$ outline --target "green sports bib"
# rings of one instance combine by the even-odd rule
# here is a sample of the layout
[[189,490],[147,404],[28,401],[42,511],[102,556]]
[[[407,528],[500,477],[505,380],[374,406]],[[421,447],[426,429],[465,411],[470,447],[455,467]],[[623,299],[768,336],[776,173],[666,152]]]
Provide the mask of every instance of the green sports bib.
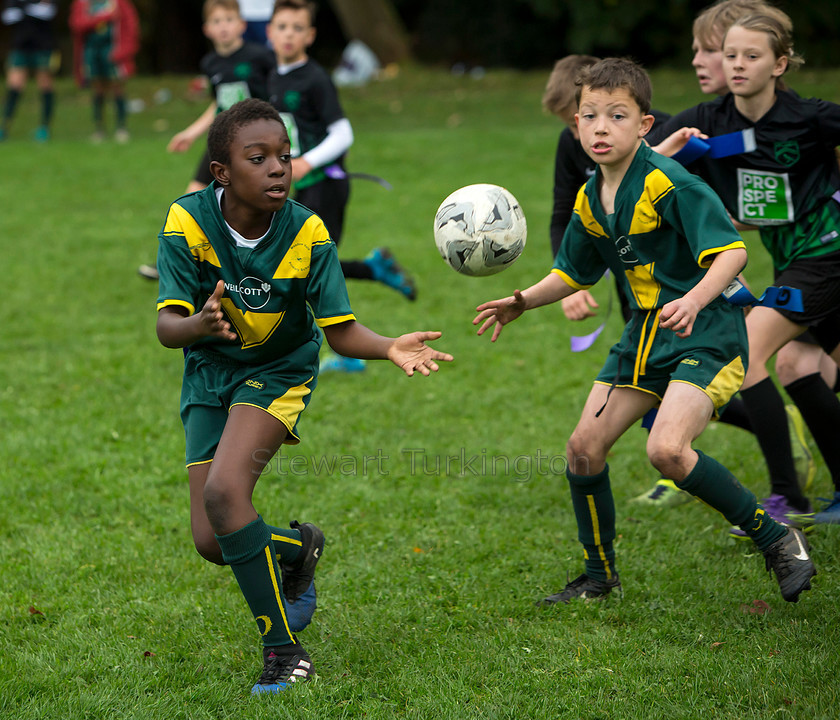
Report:
[[739,220],[746,224],[758,226],[788,224],[794,220],[794,211],[790,179],[788,173],[776,173],[751,169],[737,168],[738,190],[738,202]]

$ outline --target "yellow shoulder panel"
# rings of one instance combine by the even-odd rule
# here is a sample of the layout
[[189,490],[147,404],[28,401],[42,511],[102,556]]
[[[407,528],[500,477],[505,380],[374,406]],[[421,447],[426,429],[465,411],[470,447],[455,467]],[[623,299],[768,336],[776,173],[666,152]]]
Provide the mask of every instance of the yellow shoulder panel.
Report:
[[216,267],[222,267],[219,260],[205,233],[193,216],[181,206],[177,204],[172,204],[163,231],[163,235],[178,236],[183,237],[192,255],[200,262],[207,262]]
[[303,225],[276,270],[273,279],[306,278],[310,270],[312,249],[313,245],[325,244],[331,242],[324,224],[318,217],[313,214]]
[[595,219],[593,214],[587,197],[584,191],[584,185],[579,190],[576,199],[573,212],[578,215],[586,230],[590,234],[599,237],[607,237],[607,234]]
[[655,169],[646,176],[643,190],[641,196],[635,205],[634,212],[629,232],[630,235],[640,234],[657,229],[661,223],[661,217],[655,209],[655,203],[674,189],[673,182],[659,169]]

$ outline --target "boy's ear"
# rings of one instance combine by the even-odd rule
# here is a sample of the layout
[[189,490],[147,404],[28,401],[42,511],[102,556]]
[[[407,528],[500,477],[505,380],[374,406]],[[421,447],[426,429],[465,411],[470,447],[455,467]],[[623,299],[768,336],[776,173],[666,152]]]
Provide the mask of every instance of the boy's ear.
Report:
[[655,119],[653,115],[648,114],[643,116],[642,117],[641,126],[639,134],[640,138],[648,134],[653,124]]
[[210,171],[211,173],[219,184],[226,187],[230,184],[229,174],[227,166],[217,161],[211,161],[210,166]]
[[308,37],[306,43],[306,47],[309,48],[314,42],[316,37],[317,31],[315,27],[310,27]]

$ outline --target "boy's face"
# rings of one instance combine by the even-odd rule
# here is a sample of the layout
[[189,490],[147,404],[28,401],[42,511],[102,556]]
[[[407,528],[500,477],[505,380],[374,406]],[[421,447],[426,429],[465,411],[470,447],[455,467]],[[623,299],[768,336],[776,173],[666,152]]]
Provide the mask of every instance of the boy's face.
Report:
[[206,37],[210,39],[217,51],[223,51],[239,44],[247,26],[238,12],[217,6],[209,14],[203,26],[203,31]]
[[692,49],[694,53],[692,62],[701,91],[705,94],[712,94],[721,95],[727,92],[726,78],[723,71],[722,62],[723,55],[721,47],[723,39],[719,34],[711,37],[702,39],[697,36],[693,38]]
[[593,89],[588,86],[584,86],[581,93],[578,113],[575,117],[583,149],[597,164],[617,169],[626,168],[630,163],[642,137],[650,130],[653,120],[652,115],[643,115],[638,105],[628,90],[620,88],[610,92],[605,89]]
[[781,76],[787,68],[787,56],[777,58],[770,45],[768,33],[745,29],[741,26],[733,26],[727,33],[724,41],[723,58],[723,65],[728,87],[736,97],[750,98],[772,87],[775,93],[775,79]]
[[305,9],[298,9],[284,8],[275,13],[269,24],[267,32],[269,40],[275,52],[278,62],[285,64],[292,64],[307,58],[307,50],[315,40],[315,29],[311,24],[309,12]]
[[231,143],[229,166],[215,162],[210,165],[218,182],[225,188],[226,202],[257,213],[272,213],[281,209],[287,200],[292,178],[290,142],[283,122],[278,120],[259,119],[242,126],[237,130]]

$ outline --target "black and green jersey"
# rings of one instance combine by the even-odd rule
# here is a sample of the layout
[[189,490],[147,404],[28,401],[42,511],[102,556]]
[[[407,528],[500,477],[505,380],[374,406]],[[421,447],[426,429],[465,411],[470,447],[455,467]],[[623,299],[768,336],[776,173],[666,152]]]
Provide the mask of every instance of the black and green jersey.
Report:
[[741,154],[713,159],[706,155],[687,166],[706,180],[720,196],[732,217],[746,224],[759,226],[762,241],[772,256],[776,269],[782,270],[797,258],[814,257],[840,250],[840,205],[831,197],[840,187],[840,176],[834,150],[840,143],[840,105],[820,100],[802,98],[792,92],[779,92],[772,108],[755,123],[742,115],[735,106],[734,97],[730,94],[679,113],[658,129],[652,143],[682,127],[695,127],[711,137],[739,131],[754,133],[755,149]]
[[239,340],[233,342],[207,337],[194,345],[246,364],[261,364],[276,360],[306,346],[312,349],[304,360],[315,368],[322,335],[318,328],[354,319],[335,246],[321,220],[303,206],[290,199],[275,215],[268,234],[253,249],[236,246],[220,211],[215,182],[204,190],[184,196],[171,205],[163,228],[159,235],[158,267],[160,275],[160,288],[157,307],[182,306],[191,314],[201,309],[220,279],[226,284],[221,306]]
[[720,200],[707,184],[674,161],[658,154],[642,143],[622,181],[615,198],[614,212],[607,215],[601,204],[598,191],[601,169],[578,191],[572,218],[568,226],[553,268],[572,288],[584,289],[594,285],[609,268],[624,287],[632,309],[645,311],[659,308],[689,291],[702,279],[715,254],[725,250],[746,247],[733,226]]
[[[301,156],[321,143],[327,135],[327,127],[345,117],[336,89],[329,75],[323,67],[310,58],[305,64],[281,75],[276,69],[268,77],[269,102],[280,112],[289,133],[293,158]],[[323,168],[316,168],[295,186],[299,190],[325,179]],[[343,156],[333,164],[343,166]]]
[[250,98],[268,99],[267,80],[269,74],[275,68],[275,58],[273,53],[266,47],[253,43],[244,43],[239,49],[225,57],[214,51],[209,53],[202,58],[200,66],[201,70],[208,78],[212,95],[217,104],[219,112],[229,109],[234,103]]

